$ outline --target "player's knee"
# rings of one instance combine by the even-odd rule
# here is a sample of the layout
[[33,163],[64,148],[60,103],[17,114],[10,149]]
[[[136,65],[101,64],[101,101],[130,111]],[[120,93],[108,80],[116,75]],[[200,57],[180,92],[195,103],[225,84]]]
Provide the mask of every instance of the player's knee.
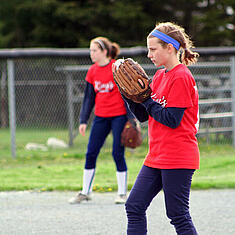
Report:
[[137,215],[141,217],[144,216],[145,216],[145,209],[141,207],[141,205],[137,203],[132,202],[131,200],[127,200],[126,204],[125,202],[125,207],[126,213],[128,217],[131,216],[136,215],[137,217]]

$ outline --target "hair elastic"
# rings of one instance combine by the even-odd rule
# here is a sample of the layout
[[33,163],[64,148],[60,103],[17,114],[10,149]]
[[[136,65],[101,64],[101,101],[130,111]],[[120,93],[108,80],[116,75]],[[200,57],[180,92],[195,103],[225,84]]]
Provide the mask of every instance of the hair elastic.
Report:
[[169,36],[164,33],[160,32],[161,31],[154,29],[156,30],[153,30],[150,34],[154,36],[167,43],[173,44],[172,45],[176,48],[174,49],[179,50],[180,46],[180,43],[176,40]]
[[105,49],[105,45],[104,45],[103,41],[98,39],[99,40],[95,40],[95,42],[96,42],[100,45],[103,50]]

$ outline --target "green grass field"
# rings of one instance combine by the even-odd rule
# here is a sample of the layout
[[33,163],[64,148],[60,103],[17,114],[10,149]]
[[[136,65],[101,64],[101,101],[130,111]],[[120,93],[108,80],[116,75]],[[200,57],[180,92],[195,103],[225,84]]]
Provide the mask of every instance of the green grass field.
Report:
[[[78,136],[75,140],[73,147],[66,149],[58,150],[50,149],[47,151],[28,151],[24,148],[27,142],[45,143],[47,139],[52,136],[66,140],[68,135],[67,130],[27,129],[17,130],[16,140],[17,150],[17,156],[15,159],[11,157],[10,146],[10,137],[9,130],[0,130],[0,137],[1,141],[0,150],[0,191],[17,190],[32,190],[39,191],[62,190],[80,190],[82,186],[82,177],[85,160],[85,154],[89,133],[88,131],[85,137]],[[201,158],[200,170],[197,170],[193,178],[192,188],[197,189],[222,188],[235,188],[235,149],[230,145],[220,144],[209,145],[201,141],[199,143]],[[109,136],[98,158],[96,173],[94,184],[94,191],[117,191],[115,165],[112,158],[111,151],[111,146],[112,138]],[[128,175],[128,187],[130,190],[142,165],[148,149],[146,138],[140,148],[133,150],[126,149],[126,158],[129,170]]]

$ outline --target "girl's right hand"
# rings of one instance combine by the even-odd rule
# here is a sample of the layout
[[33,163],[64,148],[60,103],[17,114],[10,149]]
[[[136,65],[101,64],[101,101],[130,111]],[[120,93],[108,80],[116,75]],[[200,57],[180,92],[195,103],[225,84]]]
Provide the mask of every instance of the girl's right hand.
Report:
[[83,136],[85,136],[85,132],[86,130],[87,124],[80,124],[79,129],[79,133]]

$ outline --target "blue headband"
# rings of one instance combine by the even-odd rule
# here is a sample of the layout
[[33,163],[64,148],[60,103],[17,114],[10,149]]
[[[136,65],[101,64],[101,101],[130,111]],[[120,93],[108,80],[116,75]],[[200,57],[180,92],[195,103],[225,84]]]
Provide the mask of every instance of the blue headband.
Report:
[[150,34],[154,36],[167,43],[173,44],[172,45],[176,48],[174,49],[179,50],[180,46],[180,43],[176,40],[169,36],[164,33],[160,32],[161,31],[154,29],[156,30],[153,30]]

